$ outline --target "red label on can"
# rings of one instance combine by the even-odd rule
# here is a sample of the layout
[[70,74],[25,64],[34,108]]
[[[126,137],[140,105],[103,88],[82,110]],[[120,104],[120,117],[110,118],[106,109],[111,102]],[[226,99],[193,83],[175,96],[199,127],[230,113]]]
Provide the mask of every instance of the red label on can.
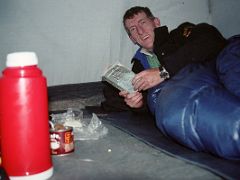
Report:
[[68,126],[67,125],[64,129],[58,130],[51,129],[50,132],[50,136],[51,150],[51,154],[54,155],[65,155],[70,153],[74,151],[74,141],[73,128]]

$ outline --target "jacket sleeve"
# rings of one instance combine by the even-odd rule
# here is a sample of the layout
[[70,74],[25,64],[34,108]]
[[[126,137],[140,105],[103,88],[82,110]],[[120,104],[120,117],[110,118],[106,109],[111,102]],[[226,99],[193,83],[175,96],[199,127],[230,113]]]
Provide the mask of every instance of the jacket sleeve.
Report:
[[[222,50],[226,43],[226,41],[221,34],[215,27],[205,23],[197,25],[193,27],[187,35],[186,35],[180,30],[173,31],[174,34],[178,33],[178,39],[181,39],[181,42],[176,42],[176,39],[170,39],[166,44],[161,47],[157,48],[157,55],[160,56],[165,67],[171,76],[175,75],[176,73],[187,65],[191,63],[205,63],[215,59],[219,52]],[[165,53],[162,51],[170,49],[168,48],[175,49],[170,53]],[[161,55],[166,54],[165,57]],[[171,32],[170,35],[171,38]]]

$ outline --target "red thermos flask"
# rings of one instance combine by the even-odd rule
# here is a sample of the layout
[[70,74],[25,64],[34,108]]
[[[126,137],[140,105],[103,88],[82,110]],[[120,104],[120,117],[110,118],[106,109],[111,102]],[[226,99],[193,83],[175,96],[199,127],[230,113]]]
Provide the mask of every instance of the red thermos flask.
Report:
[[0,78],[0,122],[2,165],[11,179],[22,179],[26,180],[35,179],[47,179],[51,177],[53,173],[52,159],[50,153],[50,139],[49,135],[48,112],[47,85],[46,79],[43,75],[41,70],[37,66],[38,62],[37,55],[33,52],[18,52],[14,53],[8,54],[6,64],[7,67],[4,69]]

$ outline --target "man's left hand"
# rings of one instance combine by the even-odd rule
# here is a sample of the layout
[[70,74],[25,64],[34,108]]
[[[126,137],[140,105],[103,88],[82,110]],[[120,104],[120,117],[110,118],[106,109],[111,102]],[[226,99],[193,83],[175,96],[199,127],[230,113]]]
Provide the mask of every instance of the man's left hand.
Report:
[[141,108],[143,105],[143,96],[141,92],[137,92],[129,93],[126,91],[122,91],[118,93],[120,94],[119,95],[125,98],[124,99],[124,100],[126,104],[132,108]]

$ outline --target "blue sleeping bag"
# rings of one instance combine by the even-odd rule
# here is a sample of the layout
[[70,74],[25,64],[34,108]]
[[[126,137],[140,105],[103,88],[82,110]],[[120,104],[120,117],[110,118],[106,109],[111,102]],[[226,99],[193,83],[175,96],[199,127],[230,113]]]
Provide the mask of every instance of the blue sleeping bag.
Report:
[[236,35],[229,39],[229,43],[227,47],[219,54],[217,61],[217,72],[219,77],[221,81],[230,92],[239,97],[240,97],[240,49],[240,35]]
[[150,109],[156,118],[156,123],[158,127],[165,135],[170,137],[182,144],[196,151],[201,151],[208,152],[227,159],[240,159],[240,36],[236,36],[230,39],[229,43],[223,51],[219,55],[216,62],[217,66],[216,71],[209,67],[193,64],[187,66],[171,79],[149,90],[148,101]]

